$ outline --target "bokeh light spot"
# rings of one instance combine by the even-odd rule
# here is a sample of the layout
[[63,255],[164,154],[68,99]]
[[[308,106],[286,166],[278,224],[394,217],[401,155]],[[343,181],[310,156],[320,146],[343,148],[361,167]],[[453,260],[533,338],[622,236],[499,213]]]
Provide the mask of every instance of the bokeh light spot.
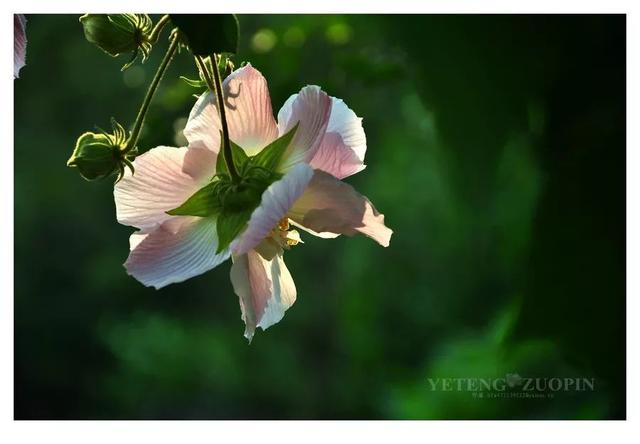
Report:
[[277,37],[274,31],[268,28],[264,28],[257,31],[253,36],[251,40],[251,47],[255,53],[267,53],[273,49],[277,42]]
[[334,23],[328,27],[325,34],[328,41],[333,44],[337,45],[341,45],[345,44],[350,41],[352,35],[352,31],[348,24],[342,23]]
[[306,40],[306,36],[303,30],[298,27],[294,26],[287,29],[283,36],[283,41],[286,46],[297,48],[302,46]]

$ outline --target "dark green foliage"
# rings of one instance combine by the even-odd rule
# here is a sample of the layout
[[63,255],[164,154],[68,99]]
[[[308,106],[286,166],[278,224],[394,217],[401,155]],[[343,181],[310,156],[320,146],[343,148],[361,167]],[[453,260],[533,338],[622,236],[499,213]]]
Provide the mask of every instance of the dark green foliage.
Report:
[[237,16],[230,14],[171,14],[171,20],[181,31],[186,36],[188,45],[190,49],[194,54],[204,56],[209,56],[215,53],[230,53],[234,54],[237,53],[239,28]]

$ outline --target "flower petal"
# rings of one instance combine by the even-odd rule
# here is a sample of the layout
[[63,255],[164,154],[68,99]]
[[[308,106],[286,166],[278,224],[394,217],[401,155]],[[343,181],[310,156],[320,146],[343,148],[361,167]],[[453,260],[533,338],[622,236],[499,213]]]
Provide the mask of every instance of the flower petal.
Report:
[[253,250],[245,254],[233,258],[234,262],[231,269],[230,275],[234,291],[238,295],[242,314],[242,318],[246,325],[245,330],[245,337],[251,341],[257,326],[264,330],[280,321],[284,317],[285,311],[296,301],[296,291],[295,284],[280,254],[271,260],[266,260],[259,254]]
[[279,134],[282,135],[286,133],[299,123],[296,133],[289,147],[283,156],[283,162],[280,169],[285,172],[294,165],[301,162],[309,163],[316,153],[325,135],[331,112],[331,98],[317,86],[306,86],[297,94],[292,95],[285,103],[278,114],[278,124]]
[[336,238],[340,236],[340,233],[324,232],[317,232],[307,227],[303,226],[295,221],[291,219],[290,220],[290,224],[305,231],[306,232],[315,236],[318,237],[326,239],[331,239]]
[[229,257],[229,251],[225,250],[219,254],[215,253],[218,244],[215,221],[209,218],[187,217],[177,217],[164,223],[154,230],[148,233],[133,233],[129,243],[133,247],[127,260],[124,265],[128,273],[146,286],[152,286],[158,289],[172,283],[180,282],[208,271],[224,261]]
[[331,97],[332,103],[331,113],[325,136],[318,150],[310,163],[313,168],[325,171],[340,179],[350,176],[364,169],[364,160],[366,149],[366,138],[362,124],[362,120],[340,99]]
[[190,145],[197,144],[205,147],[214,153],[218,153],[220,148],[220,131],[222,130],[214,96],[211,92],[207,91],[200,96],[191,110],[186,124],[183,133]]
[[384,216],[378,212],[368,199],[360,194],[351,186],[322,171],[315,170],[313,177],[305,191],[288,212],[288,217],[298,224],[318,233],[328,232],[349,235],[361,233],[375,240],[383,246],[388,246],[392,233],[390,229],[384,225]]
[[293,204],[302,194],[313,176],[313,168],[303,163],[295,166],[281,179],[270,185],[262,195],[260,204],[253,212],[250,218],[246,230],[230,245],[234,255],[243,255],[256,247],[271,231],[286,214]]
[[[272,109],[267,83],[265,79],[259,71],[248,64],[230,74],[223,82],[226,115],[230,139],[244,149],[248,155],[254,155],[271,142],[277,138],[278,132]],[[209,149],[215,152],[219,152],[221,126],[215,98],[213,94],[209,92],[200,97],[192,109],[186,126],[184,130],[184,135],[190,143],[201,142]]]
[[26,17],[22,14],[14,14],[14,78],[18,78],[20,69],[25,66],[26,50],[27,41],[25,32],[26,24]]
[[133,163],[135,170],[135,175],[127,169],[122,180],[114,186],[114,195],[116,207],[117,219],[121,224],[133,226],[147,231],[172,218],[166,211],[173,209],[185,202],[188,197],[207,183],[215,173],[216,154],[204,149],[178,148],[161,146],[153,149],[137,157]]
[[316,154],[310,163],[313,168],[324,171],[339,179],[345,178],[361,171],[366,167],[363,162],[351,148],[345,144],[340,134],[336,133],[327,133],[324,138],[322,143]]

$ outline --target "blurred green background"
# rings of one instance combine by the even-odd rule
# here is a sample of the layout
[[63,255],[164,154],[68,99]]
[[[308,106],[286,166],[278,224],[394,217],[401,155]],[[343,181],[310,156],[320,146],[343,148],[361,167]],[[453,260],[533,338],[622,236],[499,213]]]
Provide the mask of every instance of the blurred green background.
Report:
[[[241,40],[237,62],[248,60],[268,78],[274,112],[305,84],[318,84],[363,116],[368,141],[367,170],[347,180],[376,204],[395,233],[387,250],[364,237],[323,240],[304,235],[305,245],[288,252],[286,260],[298,288],[298,300],[280,323],[246,343],[237,299],[229,282],[229,262],[199,277],[158,291],[143,287],[123,270],[131,228],[116,224],[111,180],[90,184],[64,165],[79,133],[108,125],[111,115],[131,125],[148,84],[167,46],[166,30],[147,63],[119,72],[127,57],[111,59],[85,40],[76,15],[29,15],[27,65],[15,83],[15,418],[363,418],[384,419],[455,418],[625,418],[625,16],[472,16],[268,15],[240,16]],[[427,378],[499,378],[510,372],[532,377],[595,377],[594,392],[562,392],[545,399],[480,399],[467,392],[431,391]],[[174,61],[152,105],[140,147],[183,144],[182,129],[194,101],[193,90],[177,78],[197,76],[185,50]]]

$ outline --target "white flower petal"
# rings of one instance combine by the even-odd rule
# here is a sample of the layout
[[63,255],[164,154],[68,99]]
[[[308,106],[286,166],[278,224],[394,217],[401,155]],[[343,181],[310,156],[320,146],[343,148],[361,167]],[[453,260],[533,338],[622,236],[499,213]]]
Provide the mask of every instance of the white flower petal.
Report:
[[122,224],[136,227],[147,231],[174,217],[165,212],[181,205],[194,193],[208,182],[215,173],[216,154],[204,149],[176,148],[161,146],[153,149],[137,157],[134,162],[135,174],[126,169],[124,178],[114,186],[114,195],[116,207],[117,219]]
[[190,145],[194,144],[203,145],[214,153],[218,153],[220,149],[220,131],[222,130],[216,104],[215,97],[211,92],[207,91],[199,96],[190,113],[185,127],[183,133]]
[[340,179],[350,176],[364,169],[364,159],[366,151],[366,138],[362,124],[362,120],[340,99],[331,96],[332,104],[331,113],[325,136],[319,148],[310,163],[313,168],[325,171]]
[[245,330],[245,337],[251,341],[257,326],[264,330],[280,321],[284,317],[285,311],[296,301],[296,289],[292,278],[280,254],[271,260],[266,260],[255,251],[251,250],[246,254],[233,258],[233,263],[230,274],[233,287],[239,298],[242,314],[242,318],[246,325]]
[[[266,80],[258,70],[248,64],[232,73],[224,80],[223,85],[226,115],[230,139],[244,149],[248,155],[254,155],[271,142],[276,139],[278,134]],[[208,91],[200,97],[191,111],[187,124],[184,130],[184,135],[190,143],[201,142],[211,151],[218,152],[220,147],[220,134],[221,128],[217,105],[214,95]]]
[[218,242],[215,221],[209,218],[187,217],[177,217],[164,223],[154,230],[148,233],[134,233],[130,241],[132,250],[124,265],[128,273],[147,286],[152,286],[158,289],[172,283],[180,282],[201,274],[215,267],[228,258],[230,254],[228,249],[216,255]]

